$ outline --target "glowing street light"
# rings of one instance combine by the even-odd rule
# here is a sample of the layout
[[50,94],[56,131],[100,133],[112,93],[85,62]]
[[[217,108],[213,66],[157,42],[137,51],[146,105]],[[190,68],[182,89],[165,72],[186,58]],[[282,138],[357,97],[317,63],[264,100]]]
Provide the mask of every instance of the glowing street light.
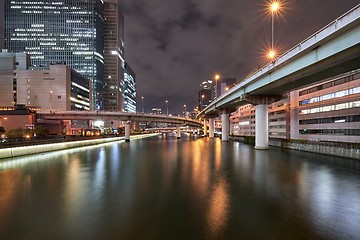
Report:
[[269,9],[271,13],[271,18],[272,30],[271,47],[273,50],[274,48],[274,15],[279,11],[281,6],[280,2],[276,1],[271,1],[269,4]]
[[216,92],[215,96],[215,100],[217,98],[218,94],[218,80],[220,79],[220,75],[218,74],[216,74],[215,77],[216,85],[216,89],[215,94]]
[[168,110],[168,100],[164,101],[166,102],[166,107],[167,115],[169,115]]
[[186,118],[186,104],[184,104],[184,114]]
[[276,51],[273,49],[269,50],[269,52],[267,54],[267,58],[270,60],[274,59],[276,56]]
[[50,104],[50,112],[52,109],[52,101],[51,103],[52,99],[52,95],[53,91],[51,91],[49,92]]
[[142,103],[142,113],[144,113],[144,97],[143,96],[141,97]]
[[269,2],[268,6],[271,16],[271,47],[269,51],[267,53],[267,58],[270,60],[272,60],[277,57],[276,56],[277,54],[274,45],[274,20],[275,14],[279,13],[281,9],[282,6],[280,1],[274,0],[273,0]]

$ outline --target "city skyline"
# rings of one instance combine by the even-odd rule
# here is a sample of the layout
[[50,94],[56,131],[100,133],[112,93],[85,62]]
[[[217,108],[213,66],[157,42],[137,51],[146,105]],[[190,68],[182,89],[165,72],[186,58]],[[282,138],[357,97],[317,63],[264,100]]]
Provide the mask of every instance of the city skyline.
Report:
[[[131,63],[137,74],[138,110],[144,103],[145,111],[149,111],[152,107],[169,108],[169,113],[179,114],[183,109],[183,104],[187,105],[189,110],[196,106],[200,82],[213,78],[216,73],[224,77],[232,77],[241,78],[265,64],[265,49],[270,46],[271,38],[271,19],[267,10],[267,1],[259,1],[248,3],[242,3],[235,1],[224,3],[212,2],[196,3],[192,1],[161,2],[156,0],[131,2],[127,0],[119,2],[126,18],[126,26],[125,35],[128,61]],[[301,1],[282,1],[283,10],[280,17],[276,17],[274,23],[274,40],[275,46],[279,46],[281,52],[286,51],[334,20],[357,5],[357,1],[350,0],[339,5],[336,0],[327,1],[326,5],[309,0]]]

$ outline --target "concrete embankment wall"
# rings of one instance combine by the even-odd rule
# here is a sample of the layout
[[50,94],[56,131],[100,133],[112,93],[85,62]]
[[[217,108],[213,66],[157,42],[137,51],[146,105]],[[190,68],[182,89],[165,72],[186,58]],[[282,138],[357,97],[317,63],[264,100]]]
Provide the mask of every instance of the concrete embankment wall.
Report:
[[[360,144],[358,143],[329,142],[301,140],[293,140],[283,139],[269,138],[269,145],[283,148],[310,152],[323,154],[327,155],[336,156],[354,159],[360,160]],[[240,136],[232,136],[231,139],[237,141],[246,142],[250,144],[254,143],[254,137]]]
[[[126,139],[123,137],[115,137],[113,138],[104,138],[100,139],[88,140],[68,142],[49,144],[38,145],[21,147],[16,147],[10,148],[0,149],[0,159],[15,157],[27,155],[40,153],[47,152],[63,150],[68,149],[88,146],[95,145],[112,142],[119,141],[123,141]],[[142,135],[137,135],[131,136],[131,139],[136,139],[150,137],[158,135],[159,134],[146,134]]]

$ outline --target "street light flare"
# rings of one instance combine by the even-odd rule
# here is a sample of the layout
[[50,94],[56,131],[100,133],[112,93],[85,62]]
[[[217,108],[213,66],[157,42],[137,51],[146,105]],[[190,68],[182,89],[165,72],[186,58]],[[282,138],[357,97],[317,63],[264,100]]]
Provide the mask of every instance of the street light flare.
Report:
[[272,49],[268,51],[267,56],[268,59],[273,60],[276,56],[276,51],[273,49]]
[[275,12],[279,10],[281,6],[280,2],[276,1],[273,1],[272,3],[271,1],[269,7],[271,12]]

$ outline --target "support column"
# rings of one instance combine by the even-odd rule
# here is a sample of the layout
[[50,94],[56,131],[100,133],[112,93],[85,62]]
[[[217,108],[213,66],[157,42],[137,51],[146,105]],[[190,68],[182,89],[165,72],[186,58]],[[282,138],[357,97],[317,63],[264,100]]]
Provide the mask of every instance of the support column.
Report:
[[268,134],[268,105],[266,104],[260,104],[255,106],[255,149],[265,150],[269,149],[268,143],[269,139]]
[[203,132],[204,130],[204,136],[207,136],[207,121],[208,120],[204,119]]
[[180,125],[177,125],[177,139],[180,139],[181,137]]
[[242,95],[243,101],[244,100],[254,105],[256,105],[255,110],[255,149],[260,149],[265,150],[269,149],[268,142],[269,144],[268,121],[268,105],[272,103],[276,102],[282,99],[284,97],[281,95],[251,95],[247,94],[243,96]]
[[229,124],[230,126],[229,117],[229,113],[225,112],[224,111],[221,115],[222,127],[222,139],[220,140],[224,141],[228,141],[229,139]]
[[214,118],[210,118],[209,121],[209,136],[210,138],[214,138],[215,121],[215,120]]
[[125,142],[130,142],[130,123],[132,122],[128,121],[125,123]]

